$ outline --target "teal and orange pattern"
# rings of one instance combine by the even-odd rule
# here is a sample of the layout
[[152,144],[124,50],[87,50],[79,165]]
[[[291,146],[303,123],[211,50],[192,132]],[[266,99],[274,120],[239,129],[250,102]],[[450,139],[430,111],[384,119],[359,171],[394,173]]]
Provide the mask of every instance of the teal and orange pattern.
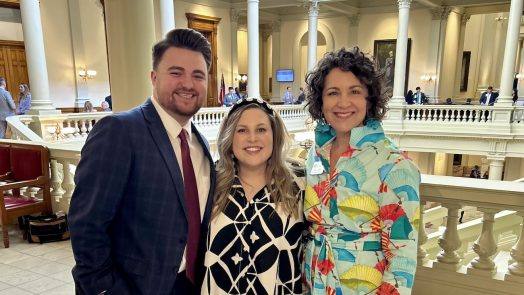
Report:
[[315,133],[315,146],[310,149],[306,166],[307,185],[304,206],[305,215],[310,224],[308,240],[305,245],[303,273],[307,294],[335,294],[339,295],[368,294],[411,294],[416,266],[418,232],[420,216],[420,205],[419,196],[420,174],[417,167],[386,137],[379,121],[369,119],[364,126],[352,129],[349,148],[340,158],[335,167],[329,167],[329,159],[331,144],[336,135],[330,126],[318,123]]

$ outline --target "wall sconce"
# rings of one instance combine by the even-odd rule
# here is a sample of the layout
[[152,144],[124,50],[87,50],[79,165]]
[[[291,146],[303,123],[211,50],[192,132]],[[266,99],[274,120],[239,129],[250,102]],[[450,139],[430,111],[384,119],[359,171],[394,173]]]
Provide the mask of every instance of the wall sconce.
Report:
[[83,68],[79,70],[78,74],[84,81],[88,79],[91,79],[95,77],[97,73],[95,70],[87,70],[84,68]]
[[516,79],[520,80],[524,79],[524,74],[519,73],[518,72],[515,76]]
[[427,74],[428,75],[423,75],[419,78],[424,82],[429,83],[435,82],[437,77],[435,75],[431,75]]
[[244,75],[237,74],[235,77],[235,81],[239,81],[246,82],[248,77],[246,77],[248,76],[244,74]]

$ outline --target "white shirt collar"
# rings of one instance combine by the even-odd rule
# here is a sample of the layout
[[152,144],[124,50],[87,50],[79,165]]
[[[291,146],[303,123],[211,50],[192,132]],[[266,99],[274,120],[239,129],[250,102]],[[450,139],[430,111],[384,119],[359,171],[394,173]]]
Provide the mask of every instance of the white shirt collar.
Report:
[[169,136],[173,138],[177,138],[183,127],[187,131],[188,135],[188,139],[189,143],[192,139],[191,119],[182,127],[179,122],[166,112],[154,96],[151,96],[151,100],[155,108],[158,113],[165,128]]

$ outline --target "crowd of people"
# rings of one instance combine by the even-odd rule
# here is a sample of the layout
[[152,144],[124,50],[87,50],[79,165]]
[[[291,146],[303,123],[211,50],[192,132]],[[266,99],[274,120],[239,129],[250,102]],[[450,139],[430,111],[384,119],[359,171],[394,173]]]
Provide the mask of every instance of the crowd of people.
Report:
[[386,137],[380,125],[388,103],[382,88],[383,74],[376,70],[371,59],[357,48],[339,50],[328,53],[307,76],[305,90],[300,92],[296,100],[288,88],[287,103],[304,102],[316,124],[314,145],[310,149],[306,165],[301,173],[291,170],[285,159],[290,137],[279,114],[262,98],[239,98],[229,88],[229,97],[236,100],[223,120],[217,138],[218,162],[214,163],[206,140],[190,120],[206,101],[211,55],[211,46],[202,34],[190,29],[174,29],[153,47],[151,80],[153,92],[144,104],[131,110],[106,116],[95,124],[85,143],[75,175],[76,188],[73,193],[69,213],[72,246],[76,262],[73,273],[77,294],[403,294],[411,294],[415,274],[420,207],[419,200],[420,173],[411,160]]

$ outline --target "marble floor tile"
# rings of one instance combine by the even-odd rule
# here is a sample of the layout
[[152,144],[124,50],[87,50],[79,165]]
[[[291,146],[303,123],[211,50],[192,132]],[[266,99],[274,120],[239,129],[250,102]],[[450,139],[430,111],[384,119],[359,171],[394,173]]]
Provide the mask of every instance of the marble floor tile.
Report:
[[70,295],[75,294],[75,288],[74,284],[66,284],[54,289],[48,290],[41,294],[50,295]]
[[31,269],[31,271],[37,273],[49,276],[60,272],[67,271],[70,273],[72,268],[71,266],[59,263],[53,262],[51,262],[51,263],[35,267]]
[[0,291],[0,295],[31,295],[36,293],[29,292],[29,291],[14,287],[10,287],[12,288],[5,289]]
[[46,259],[39,257],[32,256],[28,256],[27,258],[21,260],[17,260],[6,264],[10,265],[15,266],[21,269],[31,270],[36,267],[51,263],[51,260]]
[[0,281],[0,291],[4,290],[5,289],[10,288],[11,286],[4,283],[1,283]]
[[40,279],[19,285],[17,287],[34,293],[39,294],[57,287],[64,285],[64,282],[59,280],[47,277],[42,277]]
[[43,277],[43,275],[35,273],[25,270],[21,270],[21,271],[9,274],[2,274],[0,277],[0,282],[2,282],[13,286],[17,286],[25,283],[37,280],[42,277]]
[[73,277],[71,272],[70,270],[66,270],[66,271],[59,272],[52,275],[50,275],[50,277],[61,281],[67,283],[74,283]]

